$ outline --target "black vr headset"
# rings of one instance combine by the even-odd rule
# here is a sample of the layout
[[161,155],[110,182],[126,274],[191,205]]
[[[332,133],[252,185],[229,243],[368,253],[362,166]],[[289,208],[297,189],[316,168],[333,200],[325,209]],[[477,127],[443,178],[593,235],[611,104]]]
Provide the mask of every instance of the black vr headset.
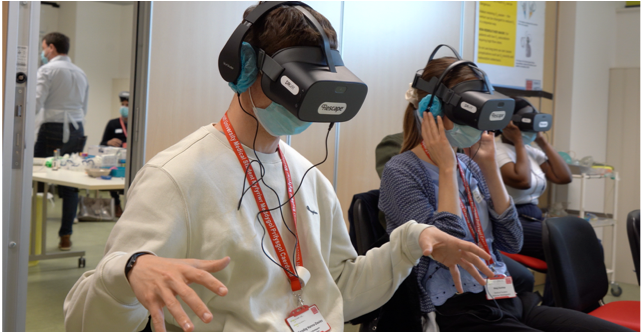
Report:
[[516,110],[511,120],[522,132],[539,132],[548,131],[551,129],[552,121],[552,115],[548,114],[540,113],[530,102],[525,99],[516,97],[515,99],[516,105]]
[[[424,91],[437,97],[441,100],[443,112],[449,119],[455,123],[472,127],[481,130],[493,131],[502,129],[509,124],[513,114],[515,103],[513,99],[495,91],[485,73],[471,61],[462,60],[458,53],[448,45],[442,44],[435,48],[428,61],[428,64],[440,48],[445,46],[452,50],[458,60],[446,68],[439,78],[432,77],[429,82],[422,79],[422,70],[417,72],[411,87]],[[444,77],[451,71],[460,66],[468,66],[480,79],[461,82],[450,89],[442,83]],[[428,104],[427,111],[432,107],[433,97]]]
[[329,40],[320,24],[306,8],[312,8],[306,4],[296,1],[266,1],[253,9],[236,29],[220,53],[218,64],[221,75],[225,81],[235,83],[241,72],[241,61],[240,52],[242,43],[250,28],[262,17],[274,9],[283,5],[293,6],[302,13],[321,35],[322,43],[318,46],[297,46],[279,50],[269,57],[262,48],[257,50],[257,66],[262,74],[261,86],[266,96],[273,101],[283,106],[300,120],[310,122],[343,122],[352,119],[359,111],[365,99],[368,90],[366,85],[348,69],[344,65],[339,51],[330,49]]

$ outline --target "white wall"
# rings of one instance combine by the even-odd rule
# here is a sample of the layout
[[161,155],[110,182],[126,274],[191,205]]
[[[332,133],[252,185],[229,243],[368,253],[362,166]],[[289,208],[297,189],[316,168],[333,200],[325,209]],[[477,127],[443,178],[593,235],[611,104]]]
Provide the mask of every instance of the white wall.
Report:
[[640,208],[639,163],[641,152],[639,145],[640,129],[639,123],[640,109],[639,80],[640,50],[640,12],[638,7],[634,8],[618,9],[616,13],[616,38],[615,57],[613,67],[610,71],[610,88],[608,118],[607,163],[614,166],[619,171],[621,179],[619,193],[617,241],[616,248],[617,280],[624,283],[635,284],[636,280],[636,275],[633,270],[632,258],[625,225],[627,215],[630,211]]
[[130,72],[133,19],[133,3],[125,5],[101,2],[60,2],[60,8],[54,8],[50,6],[43,6],[41,11],[40,32],[41,36],[49,32],[58,31],[70,37],[71,46],[69,54],[73,62],[81,68],[86,74],[90,85],[89,94],[88,112],[85,120],[85,133],[88,137],[86,146],[99,144],[106,124],[111,119],[118,116],[119,101],[116,97],[119,91],[113,91],[114,87],[124,90],[128,90],[128,84],[123,86],[122,81],[129,81]]
[[[606,154],[606,141],[609,80],[609,70],[614,63],[616,32],[616,9],[622,5],[618,2],[560,2],[557,60],[557,87],[555,92],[556,106],[554,131],[556,148],[561,151],[571,152],[572,156],[579,159],[591,155],[596,162],[605,162]],[[604,195],[605,185],[604,180],[589,180],[587,186],[586,209],[597,212],[604,212]],[[568,202],[569,209],[579,210],[580,185],[577,180],[567,186],[561,186],[556,200]]]
[[[380,181],[375,169],[375,147],[387,135],[402,132],[402,121],[408,102],[404,99],[404,95],[413,79],[417,70],[424,68],[433,49],[440,44],[447,44],[458,50],[461,39],[461,26],[462,2],[406,2],[402,1],[362,2],[348,2],[344,6],[343,29],[343,58],[346,66],[368,85],[368,95],[359,113],[350,121],[341,124],[339,155],[337,193],[343,208],[344,215],[347,221],[347,210],[354,194],[380,188]],[[451,56],[449,49],[443,47],[436,57]]]
[[[625,2],[561,2],[559,6],[557,44],[557,68],[556,72],[554,142],[558,150],[571,152],[577,157],[592,156],[595,161],[613,163],[611,149],[615,147],[627,149],[626,144],[621,135],[611,135],[623,130],[621,126],[608,123],[616,117],[617,121],[624,118],[635,119],[634,114],[625,114],[635,111],[637,120],[639,111],[638,107],[628,107],[625,112],[612,113],[612,98],[621,98],[611,94],[610,70],[615,67],[639,67],[639,9],[622,9]],[[611,183],[606,180],[587,180],[585,209],[590,211],[611,213],[613,197]],[[629,259],[629,248],[624,229],[627,212],[623,213],[619,212],[617,223],[618,230],[616,238],[617,261],[616,278],[619,282],[636,283],[635,277],[623,259]],[[579,210],[579,181],[575,180],[571,185],[557,187],[557,201],[569,201],[569,209]],[[610,264],[611,246],[609,230],[604,232],[596,231],[604,240],[606,262]],[[638,184],[628,189],[620,189],[619,198],[638,195]],[[636,206],[620,207],[619,211],[627,209],[631,210],[639,207],[637,202]],[[622,178],[623,182],[635,180],[631,178]],[[638,119],[634,126],[638,132]],[[637,156],[636,172],[639,172]],[[638,155],[639,151],[629,151],[634,153]],[[638,101],[638,88],[636,97]]]
[[88,137],[86,146],[99,144],[106,124],[113,116],[113,95],[112,88],[114,79],[124,79],[129,77],[131,53],[132,35],[133,5],[122,5],[99,2],[78,2],[76,17],[76,39],[71,42],[76,44],[74,63],[84,70],[89,80],[89,97],[88,110],[85,122],[85,133]]
[[[39,39],[42,40],[42,37],[49,32],[58,31],[59,23],[59,15],[60,9],[49,5],[41,5],[40,21],[39,34]],[[40,49],[40,41],[38,45]],[[41,49],[37,50],[41,52]]]
[[640,34],[639,24],[640,12],[639,7],[633,8],[621,8],[616,11],[616,42],[614,67],[622,68],[625,67],[639,68],[640,53],[640,44],[639,46]]
[[[640,130],[639,67],[634,68],[614,68],[610,70],[610,91],[607,145],[607,163],[617,170],[621,179],[619,188],[617,216],[616,255],[617,273],[616,280],[635,285],[636,280],[630,247],[627,237],[626,222],[627,215],[630,211],[638,209],[641,195],[639,186],[640,180],[639,164],[640,156]],[[613,210],[613,194],[607,196],[607,210]],[[610,257],[606,260],[610,262]]]

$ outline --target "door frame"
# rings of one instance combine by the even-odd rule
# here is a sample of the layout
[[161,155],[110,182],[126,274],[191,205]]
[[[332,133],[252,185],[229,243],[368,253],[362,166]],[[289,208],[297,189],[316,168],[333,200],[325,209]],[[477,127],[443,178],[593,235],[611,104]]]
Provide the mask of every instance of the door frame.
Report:
[[[2,265],[3,277],[3,331],[26,331],[26,311],[29,244],[29,235],[31,220],[32,171],[35,135],[34,136],[37,64],[40,47],[38,42],[39,36],[40,2],[10,1],[7,22],[7,36],[5,48],[6,68],[4,80],[3,130],[3,190],[2,195],[3,213],[3,261]],[[18,45],[27,46],[25,57],[19,66]],[[19,72],[26,74],[26,82],[16,82]]]

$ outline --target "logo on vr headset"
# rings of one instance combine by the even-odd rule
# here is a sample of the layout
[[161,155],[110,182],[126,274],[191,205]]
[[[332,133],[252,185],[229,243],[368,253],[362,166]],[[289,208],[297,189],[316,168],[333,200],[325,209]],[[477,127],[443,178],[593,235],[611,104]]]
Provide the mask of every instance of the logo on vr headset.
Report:
[[475,106],[466,102],[462,102],[460,106],[462,107],[460,108],[467,110],[467,111],[472,113],[476,113],[477,109]]
[[495,111],[491,113],[489,119],[491,121],[500,121],[504,119],[506,115],[506,112],[504,111]]
[[521,121],[524,123],[531,123],[531,119],[527,118],[523,118]]
[[542,128],[547,128],[549,124],[547,121],[542,121],[540,122],[539,123],[539,127]]
[[234,67],[230,65],[225,62],[223,62],[223,66],[224,65],[229,68],[233,70],[234,68]]
[[299,92],[299,87],[291,80],[287,77],[288,76],[283,75],[280,80],[282,85],[294,95],[297,95]]
[[325,102],[319,106],[318,111],[319,114],[332,115],[339,115],[345,112],[347,106],[346,103]]

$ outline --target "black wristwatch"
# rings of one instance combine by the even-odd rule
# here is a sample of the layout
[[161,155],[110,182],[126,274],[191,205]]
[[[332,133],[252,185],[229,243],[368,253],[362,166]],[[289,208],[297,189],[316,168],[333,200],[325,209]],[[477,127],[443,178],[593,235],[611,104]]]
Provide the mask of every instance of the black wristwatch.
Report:
[[145,252],[139,252],[134,254],[129,258],[129,259],[126,265],[125,270],[125,274],[128,279],[128,273],[131,271],[135,264],[138,257],[149,254],[151,253]]

